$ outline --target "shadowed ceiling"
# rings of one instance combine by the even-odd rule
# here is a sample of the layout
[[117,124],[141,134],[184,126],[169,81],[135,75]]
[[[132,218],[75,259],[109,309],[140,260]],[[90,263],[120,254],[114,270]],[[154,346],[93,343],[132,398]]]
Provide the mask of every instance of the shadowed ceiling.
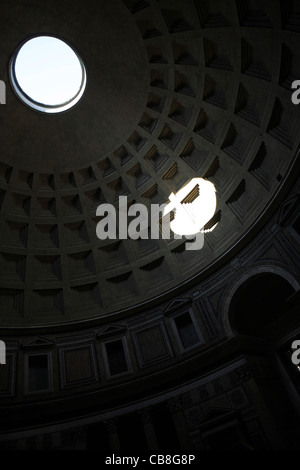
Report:
[[[131,308],[172,292],[197,276],[202,276],[237,249],[240,243],[249,238],[258,223],[260,228],[267,219],[268,211],[286,188],[296,160],[300,136],[299,109],[291,103],[291,83],[300,77],[300,60],[297,46],[299,7],[297,2],[243,0],[147,1],[115,0],[75,2],[47,0],[42,3],[9,1],[1,8],[0,55],[1,78],[7,83],[7,104],[1,107],[0,162],[0,304],[2,325],[15,327],[65,323],[117,314],[121,310],[130,314]],[[118,196],[128,196],[128,203],[136,202],[148,205],[167,202],[168,196],[196,176],[214,182],[217,192],[217,211],[219,223],[214,231],[205,235],[204,248],[198,251],[185,251],[185,240],[99,240],[96,235],[96,207],[105,202],[118,206]],[[16,48],[27,38],[42,34],[55,35],[70,44],[79,52],[87,71],[87,89],[79,104],[65,113],[45,115],[26,107],[17,97],[9,84],[8,72],[9,62]]]

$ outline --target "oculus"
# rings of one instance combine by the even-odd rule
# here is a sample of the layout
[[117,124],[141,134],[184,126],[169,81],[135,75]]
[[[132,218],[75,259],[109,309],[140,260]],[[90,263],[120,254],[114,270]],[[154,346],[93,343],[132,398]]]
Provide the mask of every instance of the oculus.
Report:
[[58,113],[69,109],[78,103],[84,92],[86,85],[86,71],[82,60],[72,47],[62,40],[51,36],[37,36],[26,41],[17,49],[10,63],[10,79],[14,90],[20,99],[27,105],[36,110],[46,113]]

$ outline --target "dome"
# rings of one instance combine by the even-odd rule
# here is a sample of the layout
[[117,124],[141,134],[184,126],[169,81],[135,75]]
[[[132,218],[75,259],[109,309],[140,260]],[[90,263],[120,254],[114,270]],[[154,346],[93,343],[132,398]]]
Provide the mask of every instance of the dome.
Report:
[[[213,16],[205,16],[197,3],[183,8],[155,8],[155,14],[148,16],[153,9],[145,2],[134,2],[134,7],[118,1],[118,8],[105,1],[101,9],[89,1],[84,9],[70,9],[68,1],[59,3],[59,15],[52,1],[48,3],[47,19],[42,15],[43,5],[36,6],[34,11],[16,15],[14,2],[4,11],[14,22],[7,21],[2,33],[3,52],[1,69],[7,71],[7,62],[19,44],[45,31],[63,39],[77,49],[85,63],[88,79],[85,95],[76,107],[62,114],[43,116],[23,105],[8,86],[8,102],[2,117],[1,146],[3,209],[2,245],[8,268],[14,270],[17,262],[24,267],[4,287],[15,289],[19,283],[19,314],[14,315],[13,326],[64,323],[110,315],[172,292],[196,277],[205,278],[207,270],[221,264],[239,244],[249,237],[283,187],[295,164],[299,138],[297,122],[298,110],[291,100],[290,84],[278,75],[285,59],[283,44],[279,50],[266,11],[264,27],[256,29],[256,24],[240,27],[237,40],[230,9],[223,7],[216,33]],[[168,202],[169,195],[197,177],[205,178],[216,186],[218,227],[206,236],[203,248],[193,252],[185,250],[184,240],[98,240],[96,233],[98,204],[109,203],[118,207],[119,196],[127,196],[128,203],[159,204]],[[99,35],[93,28],[84,28],[92,11]],[[262,40],[270,53],[263,57],[259,47]],[[72,16],[70,24],[60,19]],[[7,322],[11,326],[12,316],[9,312]],[[271,52],[277,50],[277,56],[273,58]],[[269,87],[274,80],[277,87]],[[84,305],[77,301],[84,298]]]

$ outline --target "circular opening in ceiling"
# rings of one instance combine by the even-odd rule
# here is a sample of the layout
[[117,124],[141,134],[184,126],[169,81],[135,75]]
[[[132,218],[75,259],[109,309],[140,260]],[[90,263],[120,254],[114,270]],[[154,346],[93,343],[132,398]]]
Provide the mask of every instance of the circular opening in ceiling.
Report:
[[39,36],[26,41],[17,51],[14,56],[10,66],[10,75],[12,84],[14,89],[23,102],[36,110],[47,113],[58,113],[69,109],[78,103],[84,92],[86,84],[86,73],[84,65],[77,53],[67,44],[63,41],[57,38],[49,36]]

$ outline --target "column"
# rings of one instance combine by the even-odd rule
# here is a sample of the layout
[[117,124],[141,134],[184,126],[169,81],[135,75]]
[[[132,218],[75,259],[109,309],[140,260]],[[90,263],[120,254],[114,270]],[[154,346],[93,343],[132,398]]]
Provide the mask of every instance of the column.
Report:
[[117,418],[111,418],[111,419],[104,421],[108,435],[109,445],[110,450],[120,450],[121,448],[118,432],[117,422]]
[[189,435],[188,428],[182,407],[181,401],[181,397],[176,397],[168,400],[167,405],[171,414],[173,421],[177,434],[181,449],[186,450],[191,448],[191,444]]
[[145,408],[143,409],[138,411],[141,421],[143,425],[145,436],[148,450],[158,450],[159,446],[156,435],[152,420],[151,412],[150,408]]

